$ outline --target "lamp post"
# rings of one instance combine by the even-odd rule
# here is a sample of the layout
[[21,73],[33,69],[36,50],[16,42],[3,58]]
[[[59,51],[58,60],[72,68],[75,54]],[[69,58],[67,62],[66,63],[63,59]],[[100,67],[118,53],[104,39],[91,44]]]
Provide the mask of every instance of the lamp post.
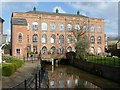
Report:
[[0,65],[2,62],[2,47],[6,45],[7,44],[9,44],[7,42],[3,44],[0,46]]

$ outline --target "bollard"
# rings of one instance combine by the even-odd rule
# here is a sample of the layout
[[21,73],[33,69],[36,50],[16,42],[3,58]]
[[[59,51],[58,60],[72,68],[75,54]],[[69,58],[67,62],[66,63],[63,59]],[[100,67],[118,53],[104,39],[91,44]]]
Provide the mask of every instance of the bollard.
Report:
[[35,74],[35,90],[37,90],[37,74]]
[[27,90],[27,84],[26,79],[24,82],[25,90]]

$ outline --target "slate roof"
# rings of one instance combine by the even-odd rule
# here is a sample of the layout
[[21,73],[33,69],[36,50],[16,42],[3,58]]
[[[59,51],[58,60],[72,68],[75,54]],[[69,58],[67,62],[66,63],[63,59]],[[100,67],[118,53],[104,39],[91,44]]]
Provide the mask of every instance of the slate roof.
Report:
[[26,27],[27,23],[26,19],[20,18],[12,18],[12,25],[25,25]]
[[30,13],[43,14],[55,15],[62,16],[75,16],[82,17],[89,18],[89,17],[82,15],[78,14],[80,15],[75,14],[71,14],[61,13],[49,12],[36,11],[29,11],[25,13]]
[[4,22],[4,18],[3,20],[0,16],[0,21],[1,19],[3,23]]

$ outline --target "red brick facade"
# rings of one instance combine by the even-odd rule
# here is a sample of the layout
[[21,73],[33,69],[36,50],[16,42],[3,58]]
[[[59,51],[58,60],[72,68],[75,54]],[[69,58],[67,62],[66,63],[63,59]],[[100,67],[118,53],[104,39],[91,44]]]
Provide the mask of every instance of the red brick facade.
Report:
[[[31,51],[39,53],[40,51],[42,54],[42,56],[49,56],[49,58],[51,57],[50,53],[52,53],[56,54],[56,57],[58,57],[62,55],[64,53],[68,51],[75,51],[75,38],[73,34],[74,33],[67,30],[75,30],[75,26],[79,25],[81,29],[84,26],[88,27],[87,28],[86,32],[89,36],[90,42],[90,48],[92,48],[93,49],[89,49],[90,53],[97,55],[97,54],[104,55],[105,42],[104,31],[104,19],[98,18],[90,18],[85,16],[72,14],[51,13],[47,13],[34,11],[29,11],[31,12],[14,12],[12,13],[11,22],[11,30],[12,48],[12,56],[22,57],[26,57],[27,55],[27,49],[31,50]],[[90,30],[92,25],[94,29]],[[53,34],[54,38],[52,36]],[[90,37],[93,36],[93,38]],[[52,47],[52,51],[51,49]]]
[[0,34],[3,34],[3,24],[4,20],[0,17]]

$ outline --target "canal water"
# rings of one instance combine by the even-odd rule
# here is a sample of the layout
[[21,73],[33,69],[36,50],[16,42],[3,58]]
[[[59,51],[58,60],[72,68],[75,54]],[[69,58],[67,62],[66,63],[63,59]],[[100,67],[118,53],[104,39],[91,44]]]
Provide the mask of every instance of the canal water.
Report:
[[54,68],[53,69],[52,65],[48,64],[47,63],[46,68],[48,71],[48,73],[49,83],[48,83],[50,88],[89,88],[87,89],[92,88],[96,88],[100,90],[104,90],[105,88],[109,88],[120,89],[120,84],[109,80],[103,78],[92,74],[90,74],[86,72],[81,70],[69,65],[60,65]]

